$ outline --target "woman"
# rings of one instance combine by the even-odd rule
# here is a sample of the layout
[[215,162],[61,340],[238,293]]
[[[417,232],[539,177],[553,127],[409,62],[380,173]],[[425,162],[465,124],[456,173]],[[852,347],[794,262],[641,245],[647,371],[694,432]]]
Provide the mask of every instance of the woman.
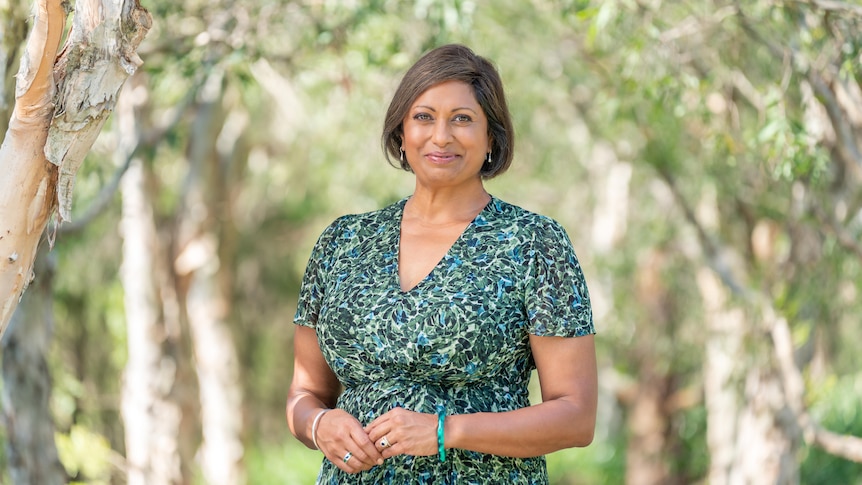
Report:
[[[569,447],[588,445],[593,439],[597,401],[597,380],[591,307],[583,275],[567,235],[559,223],[490,196],[482,182],[507,170],[513,155],[513,130],[500,78],[493,65],[464,46],[450,44],[427,53],[405,75],[388,109],[382,139],[387,158],[396,157],[402,168],[416,175],[413,195],[379,211],[337,218],[320,236],[307,266],[295,320],[295,367],[287,404],[287,419],[294,437],[326,455],[317,483],[507,483],[548,483],[544,454]],[[529,405],[528,384],[534,366],[540,381],[542,404]]]

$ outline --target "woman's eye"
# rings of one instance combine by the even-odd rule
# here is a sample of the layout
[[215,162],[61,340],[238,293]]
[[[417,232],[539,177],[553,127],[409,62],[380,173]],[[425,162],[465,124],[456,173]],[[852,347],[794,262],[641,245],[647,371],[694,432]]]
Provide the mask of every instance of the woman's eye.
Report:
[[459,114],[454,117],[454,121],[459,122],[465,123],[471,121],[471,118],[467,115],[463,114]]
[[428,121],[432,119],[432,117],[427,113],[418,113],[414,115],[413,119],[419,121]]

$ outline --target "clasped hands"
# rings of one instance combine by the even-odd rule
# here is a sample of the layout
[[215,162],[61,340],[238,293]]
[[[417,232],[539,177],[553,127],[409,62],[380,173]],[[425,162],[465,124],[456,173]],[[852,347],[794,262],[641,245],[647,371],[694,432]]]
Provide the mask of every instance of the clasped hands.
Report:
[[322,416],[316,432],[317,444],[328,460],[347,473],[357,473],[382,464],[385,459],[398,455],[430,456],[438,453],[437,436],[437,418],[435,414],[420,413],[397,407],[380,416],[364,427],[355,417],[340,409],[333,409]]

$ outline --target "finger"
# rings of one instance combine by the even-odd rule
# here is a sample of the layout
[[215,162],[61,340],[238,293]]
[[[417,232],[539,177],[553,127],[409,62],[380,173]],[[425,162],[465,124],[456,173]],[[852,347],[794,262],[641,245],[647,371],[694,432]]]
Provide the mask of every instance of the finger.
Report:
[[375,441],[379,447],[381,451],[387,448],[391,447],[394,442],[390,440],[389,436],[385,434],[384,433],[383,437],[378,440]]
[[383,458],[368,437],[359,421],[349,414],[342,412],[326,413],[333,414],[332,419],[318,426],[318,444],[328,460],[347,473],[355,473],[359,471],[366,470],[382,462]]
[[405,454],[404,444],[394,443],[388,447],[384,449],[381,453],[384,459],[385,460],[394,456]]
[[357,468],[370,468],[383,462],[383,455],[369,442],[367,446],[363,447],[357,447],[353,450],[349,463]]
[[393,456],[401,454],[397,450],[393,451],[392,449],[396,443],[389,435],[382,435],[384,436],[377,441],[377,449],[379,449],[382,456],[384,460]]
[[[391,426],[387,424],[381,424],[372,429],[367,430],[367,434],[369,439],[376,444],[379,449],[380,442],[384,436],[390,435],[392,430]],[[391,436],[389,436],[390,442],[391,444]]]
[[376,463],[368,463],[363,459],[361,455],[355,454],[352,452],[346,452],[340,459],[336,458],[336,460],[331,460],[337,467],[348,473],[356,473],[367,470],[376,465]]
[[389,412],[379,416],[367,425],[366,424],[365,429],[366,433],[370,434],[382,426],[386,426],[386,423],[392,418],[389,416]]
[[358,459],[352,454],[354,453],[347,451],[340,459],[332,460],[335,465],[339,468],[348,473],[356,473],[361,466]]
[[357,447],[354,451],[354,455],[359,458],[361,463],[364,465],[372,466],[383,463],[383,457],[382,455],[373,442],[363,430],[359,432],[351,435],[352,438]]
[[401,413],[405,411],[405,409],[399,406],[395,406],[388,411],[378,416],[365,427],[366,431],[372,430],[392,420],[393,416],[397,416]]

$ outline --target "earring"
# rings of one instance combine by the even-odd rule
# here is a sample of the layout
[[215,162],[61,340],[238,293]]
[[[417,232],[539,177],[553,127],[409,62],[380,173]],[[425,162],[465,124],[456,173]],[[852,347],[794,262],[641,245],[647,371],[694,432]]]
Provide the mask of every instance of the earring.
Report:
[[487,155],[486,163],[490,166],[493,162],[491,156],[491,151],[489,151]]
[[401,148],[400,149],[400,161],[403,162],[404,162],[404,151],[403,147]]

